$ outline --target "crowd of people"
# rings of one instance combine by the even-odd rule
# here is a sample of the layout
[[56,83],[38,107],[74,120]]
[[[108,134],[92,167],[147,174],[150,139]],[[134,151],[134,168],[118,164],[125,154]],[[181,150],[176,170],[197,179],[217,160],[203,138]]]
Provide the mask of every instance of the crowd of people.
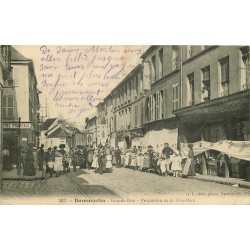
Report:
[[[161,153],[155,152],[153,147],[149,145],[146,151],[143,151],[141,146],[134,147],[123,152],[123,150],[118,147],[114,148],[108,144],[102,145],[101,143],[95,148],[92,146],[79,146],[76,148],[65,152],[65,145],[63,144],[45,150],[44,145],[41,145],[38,150],[33,144],[29,144],[27,150],[21,152],[21,163],[23,170],[23,175],[28,176],[34,176],[37,171],[43,171],[50,175],[51,177],[55,175],[57,177],[70,171],[71,168],[75,172],[77,168],[84,169],[93,169],[97,173],[101,174],[106,173],[111,173],[114,166],[118,168],[121,167],[129,168],[138,171],[149,172],[164,176],[170,175],[175,177],[180,176],[185,177],[197,174],[196,173],[194,155],[191,143],[189,146],[189,153],[184,165],[178,149],[172,149],[166,142]],[[10,169],[10,160],[8,151],[4,150],[3,153],[4,166]]]
[[166,142],[163,149],[161,153],[155,152],[153,147],[150,145],[148,146],[147,151],[143,152],[141,147],[139,145],[138,147],[134,146],[131,150],[127,150],[127,151],[122,157],[122,162],[124,163],[124,167],[129,168],[140,171],[154,173],[162,176],[166,176],[168,175],[176,177],[180,176],[181,177],[187,177],[192,175],[196,175],[195,168],[194,154],[193,153],[192,147],[190,144],[190,151],[188,156],[185,165],[180,154],[177,149],[173,150]]

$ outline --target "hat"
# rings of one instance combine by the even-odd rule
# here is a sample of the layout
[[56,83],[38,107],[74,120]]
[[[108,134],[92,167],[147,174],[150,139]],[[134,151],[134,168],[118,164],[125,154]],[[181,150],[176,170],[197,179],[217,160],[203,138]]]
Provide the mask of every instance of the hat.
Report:
[[63,157],[63,155],[58,151],[56,151],[55,154],[56,157]]

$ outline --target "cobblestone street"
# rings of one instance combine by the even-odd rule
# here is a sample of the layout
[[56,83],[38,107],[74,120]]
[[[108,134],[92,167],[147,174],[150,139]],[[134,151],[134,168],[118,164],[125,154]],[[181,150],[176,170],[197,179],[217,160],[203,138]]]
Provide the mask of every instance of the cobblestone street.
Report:
[[[186,203],[190,204],[194,203],[203,203],[209,200],[209,203],[245,203],[249,203],[250,197],[250,189],[247,189],[209,182],[205,182],[193,179],[187,179],[172,177],[168,176],[164,177],[148,173],[141,172],[123,168],[115,168],[111,174],[95,174],[93,170],[77,170],[77,172],[71,172],[70,175],[86,193],[91,198],[97,199],[102,198],[106,199],[106,202],[113,203],[128,202],[134,203],[163,202],[167,203],[171,201],[179,204]],[[70,202],[73,203],[75,198],[85,198],[64,174],[59,177],[51,177],[42,181],[39,180],[27,181],[5,180],[3,184],[3,192],[1,204],[7,203],[13,199],[17,200],[26,198],[31,201],[33,199],[38,199],[44,203],[48,199],[52,199],[52,202],[60,203],[65,197],[70,197]]]

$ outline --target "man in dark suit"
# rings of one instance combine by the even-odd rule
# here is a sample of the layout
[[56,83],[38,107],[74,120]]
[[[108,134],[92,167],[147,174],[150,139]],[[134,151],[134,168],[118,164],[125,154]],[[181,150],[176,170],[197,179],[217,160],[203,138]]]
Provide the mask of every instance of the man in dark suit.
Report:
[[170,148],[168,143],[164,143],[164,147],[162,151],[162,155],[166,160],[167,170],[170,170],[170,163],[171,163],[170,159],[170,155],[174,154],[173,153],[173,149],[171,147]]

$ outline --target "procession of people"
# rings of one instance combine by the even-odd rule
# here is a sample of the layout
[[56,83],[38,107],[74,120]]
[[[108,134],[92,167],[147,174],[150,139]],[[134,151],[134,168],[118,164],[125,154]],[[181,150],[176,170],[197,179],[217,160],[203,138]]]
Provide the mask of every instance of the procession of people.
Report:
[[[145,151],[143,151],[141,146],[133,146],[132,148],[125,151],[118,147],[114,148],[107,143],[104,145],[100,144],[96,147],[90,146],[78,146],[67,151],[65,151],[65,145],[63,144],[45,149],[43,144],[37,149],[32,143],[27,146],[26,152],[22,150],[21,159],[24,176],[34,176],[37,171],[42,171],[51,177],[58,177],[62,174],[70,172],[70,169],[75,172],[77,168],[91,170],[92,168],[95,173],[103,174],[106,173],[112,173],[114,167],[118,168],[122,167],[129,168],[135,171],[139,171],[157,174],[163,176],[186,177],[196,175],[194,156],[191,143],[189,146],[189,151],[187,159],[182,159],[179,151],[170,147],[168,143],[164,143],[164,147],[160,153],[154,150],[153,146],[149,145]],[[4,149],[2,153],[4,161],[4,169],[10,169],[11,166],[9,153],[7,149]]]

